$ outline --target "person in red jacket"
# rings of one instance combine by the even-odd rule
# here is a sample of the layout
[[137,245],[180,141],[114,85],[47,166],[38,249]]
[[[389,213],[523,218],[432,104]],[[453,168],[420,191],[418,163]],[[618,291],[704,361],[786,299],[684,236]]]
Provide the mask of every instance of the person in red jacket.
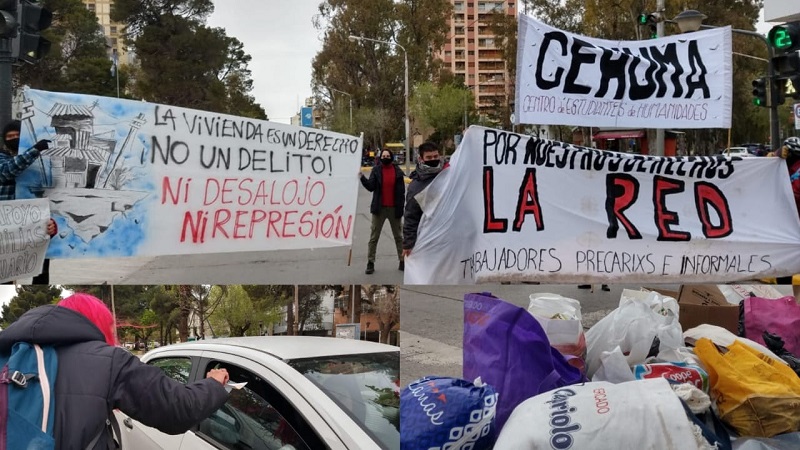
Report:
[[404,262],[402,254],[402,233],[401,228],[405,202],[405,173],[395,164],[392,151],[385,149],[380,152],[380,158],[373,168],[368,179],[360,170],[358,176],[363,186],[369,191],[373,193],[370,209],[372,216],[370,239],[368,245],[368,260],[365,274],[373,274],[378,242],[385,220],[389,221],[395,244],[399,262],[398,269],[404,271]]

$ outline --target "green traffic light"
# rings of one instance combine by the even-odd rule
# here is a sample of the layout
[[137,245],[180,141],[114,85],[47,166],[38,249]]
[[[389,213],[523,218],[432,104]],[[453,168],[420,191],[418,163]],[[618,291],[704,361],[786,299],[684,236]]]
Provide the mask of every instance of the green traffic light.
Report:
[[637,20],[640,25],[644,25],[647,24],[647,15],[645,14],[640,14],[637,19]]
[[753,104],[756,106],[763,106],[763,104],[762,100],[758,98],[754,98],[753,100]]
[[774,29],[771,37],[772,43],[775,48],[780,50],[792,47],[792,42],[791,35],[787,32],[786,28],[780,27],[775,29]]

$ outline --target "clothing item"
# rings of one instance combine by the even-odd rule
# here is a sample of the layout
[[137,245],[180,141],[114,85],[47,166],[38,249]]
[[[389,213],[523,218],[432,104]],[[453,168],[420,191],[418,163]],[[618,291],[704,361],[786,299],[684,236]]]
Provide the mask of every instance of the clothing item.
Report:
[[[364,187],[373,194],[370,206],[370,212],[373,214],[379,214],[382,207],[382,197],[381,193],[383,186],[383,169],[381,164],[376,164],[373,168],[368,179],[361,175],[361,182]],[[396,218],[402,217],[404,209],[405,189],[404,173],[400,168],[393,164],[395,181],[393,186],[395,203],[394,205]]]
[[417,170],[410,175],[411,181],[407,190],[406,205],[403,220],[403,238],[402,249],[413,249],[416,242],[419,222],[421,219],[423,212],[418,202],[414,197],[432,182],[436,176],[440,173],[441,169],[433,172],[420,170],[423,166],[418,166]]
[[368,245],[368,262],[374,262],[376,257],[377,245],[382,229],[384,221],[388,219],[395,242],[398,254],[398,258],[402,260],[402,243],[401,218],[395,217],[393,207],[383,207],[380,213],[372,215],[370,239]]
[[20,154],[14,156],[6,151],[0,151],[0,200],[15,200],[16,178],[40,156],[40,151],[34,148],[31,148]]
[[789,171],[792,189],[798,213],[800,216],[800,158],[791,158],[795,160],[790,163],[787,160],[787,164],[789,164]]
[[395,193],[394,186],[398,181],[395,175],[395,169],[393,165],[389,165],[383,164],[381,170],[382,185],[381,188],[381,207],[394,207],[395,203]]
[[[55,433],[56,449],[84,449],[99,432],[106,427],[106,420],[114,409],[118,409],[144,424],[170,434],[183,433],[209,416],[226,402],[228,395],[223,385],[214,379],[207,379],[185,385],[168,377],[161,369],[141,362],[138,357],[123,349],[106,344],[103,333],[85,316],[68,308],[48,304],[29,311],[0,333],[0,351],[9,352],[14,343],[22,341],[37,344],[55,346],[58,356],[58,374],[55,387]],[[107,440],[100,439],[94,450],[106,450]]]
[[38,275],[32,278],[32,284],[37,285],[49,285],[49,271],[50,259],[47,258],[43,260],[42,272]]
[[365,271],[365,274],[370,274],[374,273],[374,262],[368,262],[367,267]]

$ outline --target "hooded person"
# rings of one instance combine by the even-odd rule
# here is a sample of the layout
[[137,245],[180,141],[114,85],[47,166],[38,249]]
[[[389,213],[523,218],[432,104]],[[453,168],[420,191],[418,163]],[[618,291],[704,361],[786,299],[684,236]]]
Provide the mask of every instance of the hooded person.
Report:
[[[228,379],[227,371],[220,369],[211,370],[205,379],[185,385],[167,376],[160,368],[142,363],[138,357],[115,345],[114,320],[105,303],[90,295],[77,293],[53,305],[47,305],[30,310],[0,333],[0,352],[8,353],[16,341],[55,347],[58,359],[58,373],[55,385],[55,409],[54,434],[57,449],[85,449],[94,441],[94,450],[107,449],[111,438],[106,422],[116,408],[143,424],[169,434],[181,434],[208,417],[228,400],[228,393],[224,386]],[[108,439],[95,439],[105,433]]]
[[19,147],[21,124],[20,120],[13,120],[3,127],[3,151],[0,151],[0,200],[11,200],[15,199],[16,179],[19,175],[39,158],[42,151],[47,149],[50,141],[46,140],[41,140],[32,147],[19,154]]
[[416,169],[409,177],[411,181],[407,189],[406,204],[403,219],[403,241],[402,245],[404,258],[409,256],[416,243],[418,228],[423,212],[421,207],[414,197],[432,182],[435,178],[447,165],[443,163],[438,147],[433,142],[424,142],[418,149],[419,156]]

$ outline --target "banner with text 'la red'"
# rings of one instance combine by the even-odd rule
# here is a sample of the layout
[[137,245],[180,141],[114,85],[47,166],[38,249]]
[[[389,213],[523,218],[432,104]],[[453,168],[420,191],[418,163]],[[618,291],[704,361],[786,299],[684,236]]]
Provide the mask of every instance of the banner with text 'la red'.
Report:
[[699,157],[655,157],[603,151],[473,125],[447,167],[416,197],[423,209],[416,244],[405,264],[405,284],[460,284],[533,281],[563,283],[718,283],[800,273],[800,219],[793,200],[786,163],[781,158]]
[[55,258],[172,255],[319,248],[349,245],[352,241],[358,186],[355,174],[360,166],[362,139],[329,131],[164,105],[115,98],[49,92],[27,89],[18,105],[22,122],[21,150],[44,138],[51,141],[50,147],[17,180],[17,198],[47,197],[60,233],[52,239],[48,255]]
[[603,127],[680,128],[729,128],[731,121],[732,95],[732,61],[731,28],[727,27],[642,41],[612,41],[577,35],[560,30],[523,15],[519,19],[519,43],[517,52],[516,115],[517,124],[552,124]]

